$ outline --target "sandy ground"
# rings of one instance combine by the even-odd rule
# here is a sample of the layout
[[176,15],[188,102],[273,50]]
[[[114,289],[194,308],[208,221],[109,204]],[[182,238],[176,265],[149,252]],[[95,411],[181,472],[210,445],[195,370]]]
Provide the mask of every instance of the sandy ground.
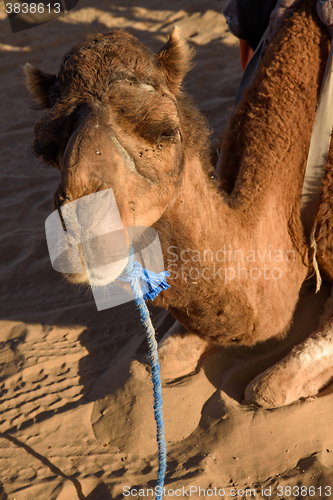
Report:
[[[29,62],[48,72],[56,71],[63,53],[87,32],[123,27],[156,50],[162,46],[169,31],[176,23],[197,49],[196,66],[187,79],[187,88],[209,120],[213,130],[212,139],[219,138],[226,124],[241,75],[237,41],[229,32],[221,12],[226,1],[171,0],[165,4],[154,0],[145,0],[135,7],[132,1],[81,0],[76,8],[66,16],[30,30],[12,34],[3,3],[0,4],[1,92],[1,181],[0,214],[2,239],[0,248],[1,304],[0,341],[0,500],[98,500],[121,499],[129,488],[151,488],[155,485],[157,465],[151,382],[141,360],[145,352],[145,339],[137,312],[131,303],[98,313],[90,292],[70,287],[50,266],[44,231],[44,221],[51,212],[51,198],[59,179],[58,171],[44,170],[28,153],[33,123],[41,114],[29,108],[29,99],[22,82],[22,64]],[[311,283],[304,291],[295,319],[295,328],[283,344],[272,341],[253,349],[221,349],[204,360],[196,374],[177,383],[166,385],[163,390],[166,435],[169,453],[166,479],[167,497],[220,498],[224,487],[226,496],[241,499],[251,496],[266,499],[333,498],[333,436],[331,418],[333,398],[330,386],[317,398],[274,410],[257,409],[241,404],[245,386],[252,377],[283,356],[292,346],[315,328],[330,290],[326,285],[316,297]],[[152,314],[160,337],[173,322],[167,312],[154,310]]]

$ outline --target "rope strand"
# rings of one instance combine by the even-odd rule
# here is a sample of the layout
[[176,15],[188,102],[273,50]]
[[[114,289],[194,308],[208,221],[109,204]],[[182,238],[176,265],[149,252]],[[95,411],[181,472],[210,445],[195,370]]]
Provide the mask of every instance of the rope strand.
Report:
[[146,332],[153,386],[154,406],[153,404],[156,427],[158,450],[158,454],[159,468],[158,466],[157,491],[156,500],[161,500],[163,496],[163,490],[166,468],[166,462],[167,452],[164,431],[164,425],[162,409],[162,390],[158,357],[158,348],[155,336],[155,331],[151,321],[148,309],[145,300],[149,297],[152,301],[162,290],[166,290],[169,286],[164,279],[170,274],[166,271],[158,274],[143,268],[138,262],[134,261],[133,249],[131,249],[128,265],[118,279],[129,283],[134,296],[136,305],[139,309],[141,320]]

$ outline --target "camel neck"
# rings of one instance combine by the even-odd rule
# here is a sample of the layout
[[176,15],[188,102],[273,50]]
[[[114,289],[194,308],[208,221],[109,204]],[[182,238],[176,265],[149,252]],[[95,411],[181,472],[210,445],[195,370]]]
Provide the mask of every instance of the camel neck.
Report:
[[234,231],[238,224],[236,211],[229,207],[224,198],[218,190],[217,183],[211,180],[201,166],[199,158],[195,158],[186,162],[182,186],[176,198],[168,207],[160,221],[154,226],[162,236],[165,248],[171,244],[176,245],[180,252],[185,248],[199,249],[204,247],[208,249],[217,245],[220,240],[217,235],[228,234],[231,239],[238,239],[239,231]]
[[[177,197],[154,226],[159,234],[163,253],[165,269],[171,274],[167,280],[170,288],[159,295],[154,302],[156,306],[169,308],[173,314],[188,330],[216,338],[221,335],[220,343],[237,342],[247,344],[266,339],[267,332],[273,333],[271,325],[274,317],[273,335],[281,334],[289,323],[298,294],[300,284],[305,278],[307,270],[300,252],[296,249],[287,229],[287,224],[276,225],[276,212],[270,207],[259,217],[244,220],[242,210],[229,205],[226,198],[206,176],[197,158],[186,165],[182,186]],[[288,278],[292,271],[294,280],[291,286]],[[277,306],[280,314],[277,320]],[[264,310],[263,316],[257,313]]]

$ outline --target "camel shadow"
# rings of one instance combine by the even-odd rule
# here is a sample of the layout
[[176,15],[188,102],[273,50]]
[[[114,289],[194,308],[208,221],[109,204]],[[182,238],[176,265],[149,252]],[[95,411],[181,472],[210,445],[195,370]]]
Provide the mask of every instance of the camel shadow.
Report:
[[86,497],[86,500],[113,500],[112,496],[107,487],[104,483],[99,483],[95,489]]
[[0,500],[8,500],[8,497],[1,483],[0,484]]
[[[15,446],[24,450],[31,456],[36,459],[46,467],[54,474],[72,483],[76,491],[78,500],[112,500],[112,497],[104,482],[98,484],[96,488],[87,496],[83,495],[82,487],[78,479],[76,479],[75,474],[71,476],[66,474],[58,467],[53,464],[49,459],[38,453],[31,447],[9,434],[3,433],[5,434],[0,433],[0,438],[5,439],[15,445]],[[4,491],[0,482],[0,500],[8,500],[8,497]]]

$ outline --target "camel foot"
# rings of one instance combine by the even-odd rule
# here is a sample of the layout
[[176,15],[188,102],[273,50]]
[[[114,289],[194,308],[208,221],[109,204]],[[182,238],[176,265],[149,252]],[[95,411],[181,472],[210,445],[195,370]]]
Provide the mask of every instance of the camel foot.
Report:
[[251,381],[245,391],[245,402],[250,403],[254,403],[263,407],[270,408],[285,406],[302,399],[314,396],[333,380],[333,338],[332,331],[321,331],[310,337],[304,342],[296,347],[283,359]]
[[206,341],[195,334],[189,333],[186,330],[177,320],[159,344],[158,352],[160,367],[160,371],[162,380],[173,380],[188,375],[194,371],[197,367],[199,360],[210,344]]

